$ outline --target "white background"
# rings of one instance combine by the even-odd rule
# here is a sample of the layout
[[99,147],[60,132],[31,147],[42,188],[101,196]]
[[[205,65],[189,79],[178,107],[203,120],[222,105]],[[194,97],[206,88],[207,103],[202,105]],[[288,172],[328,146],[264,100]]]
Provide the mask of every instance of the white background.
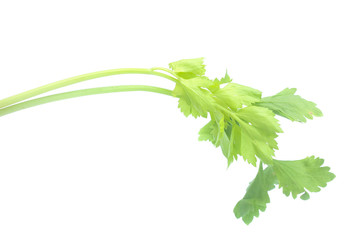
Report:
[[[0,1],[0,99],[57,80],[93,71],[124,67],[141,67],[166,66],[169,62],[184,58],[205,57],[208,77],[221,77],[227,69],[234,82],[261,89],[264,96],[274,94],[286,87],[298,87],[298,94],[317,103],[325,115],[305,124],[293,123],[281,118],[284,133],[278,139],[280,150],[275,153],[278,159],[293,160],[315,155],[325,159],[325,165],[329,166],[338,177],[319,193],[312,193],[309,202],[285,197],[278,188],[270,192],[271,202],[266,210],[248,226],[234,217],[232,210],[237,201],[243,197],[246,187],[256,174],[256,168],[240,160],[227,169],[225,156],[208,142],[197,142],[198,131],[208,120],[185,118],[177,108],[177,100],[164,95],[136,92],[87,97],[48,104],[2,117],[0,123],[0,239],[222,239],[299,239],[334,238],[359,239],[358,227],[359,207],[359,121],[358,92],[360,53],[360,13],[359,1],[304,0],[300,1],[187,1],[89,1],[5,1]],[[92,81],[65,88],[60,91],[97,86],[108,86],[122,84],[147,84],[173,89],[173,83],[160,78],[143,76],[115,76]]]

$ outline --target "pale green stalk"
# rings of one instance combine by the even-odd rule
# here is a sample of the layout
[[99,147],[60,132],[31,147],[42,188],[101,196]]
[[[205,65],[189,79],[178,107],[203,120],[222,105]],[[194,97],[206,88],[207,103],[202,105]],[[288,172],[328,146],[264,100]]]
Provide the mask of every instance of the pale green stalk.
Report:
[[118,86],[104,87],[85,89],[56,94],[39,98],[34,99],[19,103],[0,109],[0,117],[14,112],[43,104],[57,101],[67,99],[79,97],[84,96],[99,94],[119,92],[136,91],[144,91],[158,93],[167,95],[172,96],[172,91],[167,89],[152,86],[142,85],[124,85],[122,86]]
[[123,74],[143,74],[159,76],[170,80],[176,83],[179,80],[166,74],[151,69],[137,68],[123,68],[119,69],[115,69],[95,72],[81,75],[54,82],[19,94],[0,100],[0,109],[5,107],[19,102],[44,93],[63,87],[81,82],[88,80],[107,76]]

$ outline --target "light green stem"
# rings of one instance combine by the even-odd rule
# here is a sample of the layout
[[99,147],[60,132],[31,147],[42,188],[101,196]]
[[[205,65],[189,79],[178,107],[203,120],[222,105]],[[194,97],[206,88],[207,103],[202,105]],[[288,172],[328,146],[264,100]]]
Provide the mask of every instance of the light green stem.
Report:
[[0,109],[5,107],[19,102],[44,93],[63,87],[70,85],[88,80],[107,76],[123,74],[143,74],[159,76],[170,80],[177,83],[177,79],[166,74],[151,69],[137,68],[124,68],[120,69],[115,69],[95,72],[81,75],[54,82],[19,94],[0,100]]
[[72,98],[91,95],[109,93],[119,92],[134,91],[142,91],[153,92],[167,95],[172,96],[172,91],[167,89],[152,86],[142,85],[124,85],[122,86],[118,86],[104,87],[85,89],[56,94],[34,99],[19,103],[0,109],[0,117],[17,111],[32,107],[51,102]]

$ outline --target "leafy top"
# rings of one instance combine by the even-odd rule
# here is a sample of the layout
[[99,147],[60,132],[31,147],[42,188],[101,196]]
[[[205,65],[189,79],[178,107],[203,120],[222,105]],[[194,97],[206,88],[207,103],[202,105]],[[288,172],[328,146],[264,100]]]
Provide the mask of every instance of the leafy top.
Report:
[[[310,196],[308,192],[317,192],[336,176],[326,167],[322,167],[323,160],[312,156],[297,161],[282,161],[273,159],[275,149],[278,149],[276,138],[282,131],[275,116],[279,115],[293,121],[303,122],[316,116],[322,116],[322,113],[313,102],[306,100],[295,94],[296,88],[287,88],[273,96],[263,97],[259,90],[238,84],[233,82],[227,72],[223,78],[212,80],[205,76],[205,68],[202,58],[180,60],[169,65],[178,81],[173,92],[174,96],[179,98],[179,107],[186,116],[202,117],[206,118],[210,115],[210,120],[199,132],[199,141],[209,141],[217,147],[221,148],[222,152],[227,159],[229,165],[240,156],[246,161],[255,166],[257,159],[261,160],[258,173],[255,178],[249,185],[243,198],[235,206],[234,213],[237,218],[241,218],[248,225],[254,217],[258,217],[260,211],[265,211],[267,203],[271,202],[268,192],[278,184],[286,196],[292,195],[295,199],[301,193],[300,199],[307,200]],[[268,166],[264,171],[262,163],[268,164]]]
[[278,149],[275,139],[278,133],[282,132],[274,113],[270,110],[266,108],[252,105],[261,101],[261,93],[259,90],[232,82],[230,77],[226,71],[224,78],[211,80],[203,75],[205,70],[202,58],[181,60],[170,64],[174,74],[178,77],[178,81],[173,92],[174,96],[179,98],[179,107],[185,116],[193,115],[196,118],[200,116],[205,118],[210,114],[211,120],[204,128],[200,130],[200,140],[208,140],[213,143],[216,147],[221,147],[223,153],[228,160],[228,166],[241,155],[249,163],[256,165],[257,158],[267,163],[271,163],[274,155],[274,149]]
[[[249,185],[243,198],[235,206],[234,213],[237,218],[241,218],[248,225],[254,217],[258,217],[260,211],[265,211],[267,203],[271,202],[268,192],[278,184],[286,196],[292,195],[295,199],[298,194],[302,194],[300,198],[306,201],[310,196],[308,192],[317,192],[336,176],[326,167],[322,167],[323,159],[317,158],[313,156],[294,161],[282,161],[273,159],[275,149],[278,149],[276,138],[282,131],[275,115],[281,116],[293,121],[303,122],[316,116],[322,116],[322,112],[317,108],[315,103],[306,100],[295,94],[296,88],[287,88],[273,96],[263,97],[259,90],[238,84],[233,82],[227,72],[223,78],[211,80],[205,76],[205,68],[202,58],[181,60],[170,64],[174,76],[179,78],[173,93],[179,100],[179,107],[186,116],[192,115],[196,118],[200,116],[205,118],[210,115],[210,120],[199,132],[199,141],[209,141],[217,147],[221,148],[222,152],[227,159],[229,165],[240,156],[245,160],[255,166],[257,159],[261,160],[258,172],[255,178]],[[264,171],[262,163],[268,164],[268,166]]]
[[268,164],[272,164],[272,159],[277,148],[276,138],[282,131],[274,114],[285,117],[291,120],[304,122],[306,117],[310,119],[314,116],[321,116],[321,111],[311,102],[304,99],[297,95],[294,95],[296,89],[286,89],[273,96],[262,98],[262,94],[259,90],[232,82],[232,80],[226,71],[224,78],[211,80],[205,76],[205,66],[203,62],[203,58],[197,58],[193,59],[185,59],[168,64],[178,80],[173,93],[174,96],[179,98],[179,107],[186,117],[190,115],[196,118],[200,116],[206,118],[210,115],[211,119],[209,123],[202,128],[199,133],[199,140],[207,140],[213,143],[216,147],[220,146],[223,153],[228,160],[228,166],[241,155],[247,161],[255,166],[258,159]]

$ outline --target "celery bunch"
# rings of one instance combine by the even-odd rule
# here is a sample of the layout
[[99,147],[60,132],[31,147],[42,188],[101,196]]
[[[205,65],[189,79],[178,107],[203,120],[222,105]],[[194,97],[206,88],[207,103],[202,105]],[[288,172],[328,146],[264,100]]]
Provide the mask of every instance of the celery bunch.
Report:
[[[308,101],[295,94],[296,88],[287,88],[273,96],[263,97],[260,90],[234,83],[227,73],[223,78],[210,79],[205,76],[205,66],[201,57],[194,59],[186,59],[170,63],[168,68],[157,67],[148,69],[140,68],[126,68],[101,71],[77,76],[52,83],[0,100],[0,117],[20,110],[55,101],[89,95],[128,91],[146,91],[165,94],[179,99],[178,106],[185,116],[202,117],[206,118],[210,115],[210,120],[199,132],[199,141],[209,141],[216,147],[220,147],[223,154],[226,158],[228,166],[235,160],[241,157],[253,166],[259,165],[259,169],[255,178],[249,185],[243,198],[235,206],[234,213],[237,218],[241,218],[247,224],[260,215],[258,211],[265,211],[267,205],[270,201],[268,192],[277,185],[283,189],[283,193],[287,196],[292,195],[295,199],[300,193],[303,200],[309,199],[309,192],[317,192],[329,182],[335,178],[329,167],[323,167],[323,159],[312,156],[299,160],[287,161],[274,159],[274,152],[278,149],[276,139],[282,131],[276,117],[281,116],[292,121],[303,122],[316,116],[322,116],[322,113],[313,102]],[[171,90],[147,85],[126,85],[85,89],[55,94],[29,100],[38,95],[63,87],[88,80],[118,74],[146,74],[165,78],[175,83],[175,88]],[[264,170],[263,164],[268,165]]]

